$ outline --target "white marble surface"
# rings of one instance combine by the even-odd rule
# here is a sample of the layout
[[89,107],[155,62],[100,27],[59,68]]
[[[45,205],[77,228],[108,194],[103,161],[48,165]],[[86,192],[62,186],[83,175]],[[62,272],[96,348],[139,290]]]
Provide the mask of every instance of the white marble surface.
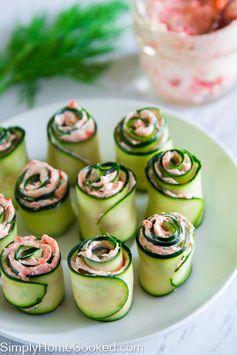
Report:
[[[36,107],[56,101],[66,100],[76,97],[121,97],[141,99],[147,99],[158,105],[171,108],[189,120],[197,122],[213,134],[226,145],[236,159],[237,157],[237,87],[225,97],[218,101],[198,107],[175,107],[161,102],[155,95],[140,71],[136,54],[136,49],[133,39],[132,34],[128,34],[123,44],[123,49],[111,66],[100,79],[97,85],[90,86],[82,85],[69,80],[60,81],[56,79],[43,82],[36,103]],[[149,339],[143,343],[144,347],[144,354],[181,355],[185,354],[200,355],[220,355],[224,354],[233,355],[237,354],[236,344],[237,326],[237,284],[235,279],[221,296],[205,311],[184,325],[171,332],[166,332],[159,336]],[[0,27],[5,22],[6,26],[10,26],[12,22],[8,18],[13,19],[16,13],[24,14],[23,18],[27,18],[31,12],[39,8],[39,0],[35,2],[12,0],[6,9],[8,20],[4,20],[3,14],[0,12]],[[27,109],[25,105],[17,103],[16,91],[12,90],[0,98],[0,120],[6,119]],[[64,1],[58,0],[51,1],[50,8],[55,9]],[[50,2],[42,0],[41,6],[47,7]],[[8,340],[0,336],[0,343]],[[32,8],[26,7],[25,3],[29,3]],[[73,2],[68,0],[64,3]],[[232,182],[234,187],[236,182]]]

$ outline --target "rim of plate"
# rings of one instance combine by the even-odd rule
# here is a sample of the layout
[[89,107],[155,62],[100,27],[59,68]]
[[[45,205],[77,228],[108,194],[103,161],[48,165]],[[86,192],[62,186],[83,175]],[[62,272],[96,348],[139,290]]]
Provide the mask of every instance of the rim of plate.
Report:
[[[122,101],[134,103],[134,105],[149,105],[158,107],[169,116],[184,122],[189,126],[193,127],[210,139],[222,149],[237,169],[237,161],[227,146],[226,146],[214,135],[196,122],[193,122],[188,119],[181,116],[172,109],[168,109],[162,106],[148,100],[141,100],[130,98],[102,97],[100,98],[87,97],[83,98],[76,98],[75,101],[104,101],[102,100],[111,101]],[[126,344],[132,344],[148,340],[156,335],[161,335],[173,331],[179,327],[181,327],[195,317],[202,313],[221,296],[237,275],[237,261],[235,268],[220,288],[210,298],[205,301],[195,310],[188,315],[177,321],[173,324],[167,326],[162,329],[143,336],[138,336],[121,342],[119,341],[116,342],[117,345]],[[1,121],[0,124],[10,124],[12,120],[20,119],[27,113],[35,113],[44,109],[49,109],[56,106],[60,107],[65,105],[65,101],[57,101],[53,103],[40,106],[24,111],[8,119]],[[4,332],[0,328],[0,335],[1,335],[11,340],[25,344],[39,344],[25,339],[20,338]]]

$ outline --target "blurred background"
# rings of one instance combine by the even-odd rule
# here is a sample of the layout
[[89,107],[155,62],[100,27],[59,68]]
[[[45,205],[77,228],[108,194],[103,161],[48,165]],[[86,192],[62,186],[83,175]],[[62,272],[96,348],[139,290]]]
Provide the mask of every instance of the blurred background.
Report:
[[[35,106],[38,106],[50,103],[54,101],[63,101],[67,102],[71,98],[103,96],[103,97],[114,96],[127,97],[129,92],[131,97],[136,96],[136,92],[132,93],[134,82],[139,75],[138,62],[136,55],[136,46],[131,29],[131,18],[129,10],[125,10],[121,16],[118,16],[120,28],[127,28],[121,37],[117,39],[117,50],[109,57],[113,59],[107,70],[91,85],[85,85],[66,78],[55,78],[41,81],[39,90],[35,102]],[[66,0],[53,0],[49,1],[45,0],[36,1],[24,0],[12,0],[9,4],[4,1],[4,10],[0,12],[0,31],[1,35],[0,48],[4,47],[9,39],[12,31],[18,23],[22,23],[27,24],[31,21],[32,17],[43,13],[52,18],[62,10],[76,4],[89,5],[90,3],[97,4],[104,2],[99,0],[93,1],[88,0],[84,1]],[[27,103],[18,101],[17,88],[13,88],[0,97],[0,106],[5,119],[28,108]]]

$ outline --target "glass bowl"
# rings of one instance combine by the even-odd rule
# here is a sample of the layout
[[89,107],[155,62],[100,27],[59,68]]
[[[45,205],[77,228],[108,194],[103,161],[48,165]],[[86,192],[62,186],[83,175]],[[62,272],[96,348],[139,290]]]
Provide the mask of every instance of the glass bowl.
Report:
[[140,60],[142,67],[145,71],[150,79],[158,96],[166,100],[177,103],[186,104],[197,104],[204,103],[222,96],[233,86],[237,79],[237,21],[233,21],[227,26],[221,29],[205,34],[199,35],[186,35],[186,33],[165,31],[161,29],[150,20],[148,13],[146,0],[133,0],[132,10],[134,22],[134,29],[139,48]]

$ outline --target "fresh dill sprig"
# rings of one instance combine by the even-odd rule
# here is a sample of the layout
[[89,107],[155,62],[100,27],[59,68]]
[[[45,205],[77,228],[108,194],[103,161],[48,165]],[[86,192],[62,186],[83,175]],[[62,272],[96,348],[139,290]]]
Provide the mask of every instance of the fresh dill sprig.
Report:
[[83,82],[89,83],[94,81],[97,77],[108,65],[108,61],[103,61],[103,56],[111,52],[116,49],[117,41],[123,30],[118,21],[119,16],[127,9],[126,3],[121,0],[112,0],[96,4],[94,3],[88,6],[75,5],[67,9],[62,11],[52,19],[46,14],[34,17],[29,25],[18,25],[12,33],[8,42],[4,49],[0,53],[0,95],[6,92],[10,87],[17,86],[19,90],[19,96],[21,100],[25,100],[29,105],[33,105],[39,86],[40,79],[58,76],[71,78]]

